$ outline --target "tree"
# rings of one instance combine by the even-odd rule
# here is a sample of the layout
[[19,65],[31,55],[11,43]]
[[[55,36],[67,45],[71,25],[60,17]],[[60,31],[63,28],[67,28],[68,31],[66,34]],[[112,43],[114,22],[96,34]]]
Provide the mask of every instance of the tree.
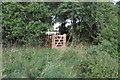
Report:
[[[103,28],[111,24],[112,21],[111,20],[110,22],[111,18],[110,16],[115,15],[111,13],[114,13],[114,9],[116,9],[112,3],[97,3],[93,2],[83,3],[74,3],[68,2],[70,3],[61,3],[59,6],[57,11],[56,12],[57,18],[56,18],[58,21],[65,22],[66,19],[71,19],[72,21],[72,25],[69,27],[71,27],[68,34],[73,38],[73,42],[86,41],[87,39],[87,42],[93,42],[98,43],[98,40],[96,39],[98,35],[99,34],[100,34],[102,28]],[[79,21],[77,24],[78,19]]]
[[[20,43],[24,44],[22,43],[28,43],[26,44],[33,42],[37,37],[39,41],[37,42],[41,43],[45,41],[41,39],[43,39],[42,36],[43,38],[43,33],[45,33],[50,26],[51,28],[51,25],[48,26],[49,23],[50,25],[51,15],[52,15],[48,8],[49,7],[46,7],[44,3],[38,3],[32,2],[34,3],[27,3],[12,2],[8,3],[3,3],[3,10],[2,14],[3,20],[3,39],[5,42],[5,43],[9,42],[10,44],[14,44],[16,42],[22,44]],[[27,41],[30,40],[32,41]]]

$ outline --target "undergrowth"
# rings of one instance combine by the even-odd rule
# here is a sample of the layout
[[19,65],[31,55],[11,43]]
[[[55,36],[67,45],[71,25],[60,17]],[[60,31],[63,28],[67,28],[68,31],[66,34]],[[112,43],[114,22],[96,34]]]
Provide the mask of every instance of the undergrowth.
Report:
[[17,48],[14,47],[6,49],[3,53],[3,77],[6,78],[94,78],[117,78],[118,76],[118,64],[117,59],[111,57],[110,54],[107,53],[103,51],[99,52],[97,52],[94,55],[89,52],[87,52],[86,48],[82,47],[83,48],[78,47],[72,48],[68,48],[59,50],[47,48],[41,47],[31,47],[23,48],[25,47]]

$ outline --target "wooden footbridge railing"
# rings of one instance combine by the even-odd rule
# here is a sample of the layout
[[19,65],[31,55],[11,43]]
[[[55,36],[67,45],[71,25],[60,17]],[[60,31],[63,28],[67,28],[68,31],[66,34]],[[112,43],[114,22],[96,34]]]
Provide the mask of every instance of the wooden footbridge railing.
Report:
[[54,35],[52,31],[50,34],[47,34],[47,43],[45,44],[50,45],[51,45],[52,49],[59,49],[67,47],[66,46],[66,34],[60,35],[58,34],[60,33],[55,34]]
[[52,38],[52,48],[57,49],[61,48],[65,48],[66,46],[66,34],[62,35],[53,35]]

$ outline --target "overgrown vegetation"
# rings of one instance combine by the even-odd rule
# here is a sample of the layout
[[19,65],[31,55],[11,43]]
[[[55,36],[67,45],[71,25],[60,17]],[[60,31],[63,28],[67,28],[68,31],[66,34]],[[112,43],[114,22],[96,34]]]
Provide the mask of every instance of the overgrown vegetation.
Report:
[[45,5],[44,3],[14,3],[10,2],[12,3],[3,3],[3,9],[2,13],[4,14],[2,14],[3,20],[3,37],[4,43],[11,45],[15,44],[15,45],[19,44],[20,45],[26,44],[33,45],[38,44],[42,45],[44,43],[45,33],[50,26],[51,26],[50,23],[49,24],[51,14],[49,10]]
[[[35,41],[36,43],[34,44],[39,44],[41,45],[45,41],[40,39],[44,39],[44,34],[47,30],[51,28],[51,24],[55,23],[55,22],[59,21],[63,23],[62,27],[65,28],[66,20],[68,19],[73,20],[71,25],[66,29],[67,35],[72,38],[72,42],[77,43],[82,42],[80,41],[88,42],[92,42],[97,43],[100,41],[96,39],[99,34],[101,35],[101,30],[104,30],[104,28],[109,28],[110,26],[112,30],[108,30],[111,36],[113,35],[116,35],[117,32],[118,20],[117,11],[117,7],[115,6],[111,3],[93,3],[95,2],[87,3],[69,3],[71,2],[63,3],[39,3],[35,2],[37,3],[3,3],[3,9],[2,13],[3,21],[3,39],[5,43],[15,44],[13,43],[17,42],[15,43],[28,44],[33,44],[32,42],[37,39],[36,38],[40,41]],[[103,32],[102,37],[106,37],[105,32],[104,34]],[[51,16],[55,16],[55,17],[54,21]],[[116,32],[115,34],[112,31],[114,27],[114,32]],[[116,39],[116,36],[113,37]],[[63,28],[62,31],[64,30]],[[108,38],[110,37],[109,35]]]
[[[3,58],[4,67],[3,72],[4,77],[8,77],[6,78],[13,77],[23,77],[36,78],[40,77],[45,78],[74,78],[78,77],[83,78],[89,78],[93,77],[98,78],[114,78],[118,77],[118,65],[119,59],[118,44],[118,16],[120,15],[118,12],[118,7],[109,2],[109,3],[100,3],[95,2],[79,3],[73,3],[69,2],[65,3],[45,3],[33,2],[29,3],[19,2],[12,3],[14,2],[10,2],[8,3],[4,3],[2,4],[3,8],[2,15],[3,25],[2,29],[3,37],[2,35],[4,47]],[[52,27],[53,24],[58,21],[62,23],[62,24],[59,31],[61,34],[66,33],[69,38],[67,42],[73,46],[74,47],[69,47],[65,49],[59,50],[50,49],[45,47],[44,48],[45,40],[45,32]],[[67,27],[65,27],[66,21],[68,19],[72,20],[72,24]],[[88,46],[83,45],[84,48],[80,48],[76,46],[82,43],[92,44]],[[15,48],[16,47],[13,46],[19,45],[20,46]],[[26,45],[31,47],[25,47]],[[54,16],[54,19],[51,17]],[[10,48],[12,46],[14,47]]]
[[103,51],[101,52],[91,52],[87,53],[84,46],[84,48],[77,48],[79,47],[73,48],[68,48],[60,50],[56,50],[48,48],[36,47],[28,47],[26,48],[10,48],[6,51],[3,54],[3,58],[4,64],[3,68],[4,70],[3,74],[5,78],[94,78],[118,78],[118,60],[111,57],[110,54],[107,53]]

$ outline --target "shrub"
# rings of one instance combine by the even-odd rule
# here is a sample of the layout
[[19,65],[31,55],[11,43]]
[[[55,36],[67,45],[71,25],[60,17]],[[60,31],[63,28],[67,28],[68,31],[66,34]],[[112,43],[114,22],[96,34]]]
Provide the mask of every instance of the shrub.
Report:
[[49,7],[46,7],[44,3],[25,3],[9,2],[11,3],[7,2],[9,3],[3,3],[2,6],[3,7],[2,12],[2,19],[3,27],[2,25],[3,32],[2,30],[3,35],[2,36],[4,43],[8,44],[9,43],[10,45],[17,44],[21,45],[25,44],[30,45],[34,45],[38,44],[41,45],[45,42],[44,38],[45,32],[52,26],[49,23],[51,19],[50,20],[51,14],[51,13],[48,8]]

